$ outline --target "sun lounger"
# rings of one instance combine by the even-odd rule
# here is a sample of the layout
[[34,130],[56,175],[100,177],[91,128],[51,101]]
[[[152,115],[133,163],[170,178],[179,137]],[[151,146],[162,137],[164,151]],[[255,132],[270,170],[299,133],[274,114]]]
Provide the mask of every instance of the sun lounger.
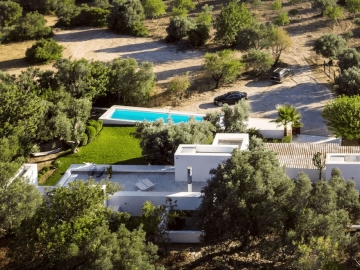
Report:
[[134,184],[142,191],[144,191],[149,189],[154,186],[156,185],[153,183],[148,179],[141,179],[139,180]]

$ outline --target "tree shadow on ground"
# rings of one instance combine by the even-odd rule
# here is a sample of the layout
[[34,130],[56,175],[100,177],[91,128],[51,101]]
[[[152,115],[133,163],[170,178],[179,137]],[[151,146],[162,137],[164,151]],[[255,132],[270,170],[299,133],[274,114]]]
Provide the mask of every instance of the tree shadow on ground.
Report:
[[25,57],[23,58],[14,59],[10,60],[2,61],[0,63],[0,70],[4,72],[12,69],[25,68],[30,66],[29,63],[26,62]]

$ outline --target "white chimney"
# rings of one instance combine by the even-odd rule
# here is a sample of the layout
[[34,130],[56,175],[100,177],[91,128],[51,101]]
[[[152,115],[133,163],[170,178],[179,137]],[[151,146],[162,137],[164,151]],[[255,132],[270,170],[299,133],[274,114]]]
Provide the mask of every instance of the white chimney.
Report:
[[188,167],[187,168],[187,172],[188,188],[188,192],[192,192],[192,167],[190,166]]

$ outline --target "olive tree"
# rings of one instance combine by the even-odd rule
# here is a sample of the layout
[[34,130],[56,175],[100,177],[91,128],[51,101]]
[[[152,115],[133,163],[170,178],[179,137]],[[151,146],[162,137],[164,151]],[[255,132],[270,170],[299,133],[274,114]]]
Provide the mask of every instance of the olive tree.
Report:
[[335,82],[337,85],[337,91],[339,94],[343,94],[349,96],[356,95],[360,95],[360,91],[359,87],[360,81],[360,67],[355,66],[344,70],[338,77],[337,76]]
[[333,59],[335,58],[347,48],[347,43],[345,39],[342,36],[334,34],[326,34],[321,37],[315,41],[314,46],[313,48],[316,53],[316,54],[320,54],[325,57],[328,58]]
[[240,59],[235,58],[235,52],[231,50],[227,49],[225,50],[219,51],[215,53],[206,53],[204,57],[205,59],[205,66],[204,64],[205,69],[209,71],[216,83],[215,88],[218,88],[221,82],[225,82],[225,83],[234,81],[239,74],[244,65]]

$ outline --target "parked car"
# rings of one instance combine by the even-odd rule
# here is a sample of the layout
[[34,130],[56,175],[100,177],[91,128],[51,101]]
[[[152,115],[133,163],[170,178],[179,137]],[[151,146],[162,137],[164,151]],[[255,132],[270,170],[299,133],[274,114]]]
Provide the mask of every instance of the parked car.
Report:
[[234,104],[240,100],[242,99],[246,99],[247,101],[247,93],[243,92],[235,91],[230,91],[232,92],[228,92],[220,96],[215,97],[214,100],[214,104],[218,106],[222,106],[224,103],[229,104]]
[[278,83],[282,83],[287,77],[289,77],[293,76],[293,71],[292,69],[284,68],[278,68],[274,70],[271,76],[271,81]]

